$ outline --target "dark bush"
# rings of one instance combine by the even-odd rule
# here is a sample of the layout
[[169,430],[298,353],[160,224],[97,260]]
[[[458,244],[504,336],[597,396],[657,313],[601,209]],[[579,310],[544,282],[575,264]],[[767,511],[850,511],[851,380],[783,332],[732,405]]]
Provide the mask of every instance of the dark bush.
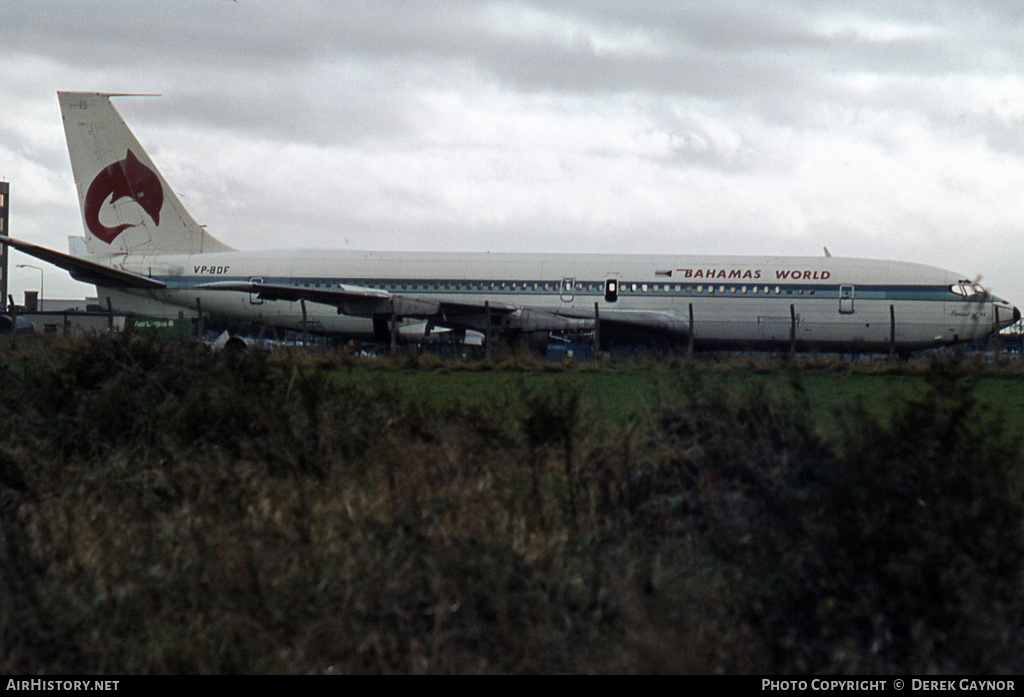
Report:
[[681,404],[662,409],[656,431],[672,443],[661,464],[632,482],[632,505],[640,522],[679,535],[696,530],[717,571],[725,575],[735,615],[762,645],[763,669],[775,672],[1009,672],[1021,669],[1024,563],[1019,443],[1006,436],[998,420],[985,414],[974,399],[970,383],[940,367],[921,396],[900,402],[886,424],[862,406],[850,409],[842,418],[842,436],[827,444],[816,434],[800,396],[775,395],[759,388],[740,394],[708,389],[688,390]]
[[761,365],[762,379],[738,388],[721,365],[678,364],[692,376],[662,395],[654,410],[617,424],[597,415],[585,393],[560,380],[549,391],[523,384],[480,405],[454,398],[446,407],[351,373],[397,369],[298,354],[215,353],[201,346],[99,338],[2,356],[0,392],[0,669],[9,673],[457,673],[516,672],[995,673],[1024,671],[1021,448],[977,402],[966,370],[937,363],[926,389],[897,401],[884,417],[863,405],[846,408],[837,436],[821,436],[797,374],[788,380]]

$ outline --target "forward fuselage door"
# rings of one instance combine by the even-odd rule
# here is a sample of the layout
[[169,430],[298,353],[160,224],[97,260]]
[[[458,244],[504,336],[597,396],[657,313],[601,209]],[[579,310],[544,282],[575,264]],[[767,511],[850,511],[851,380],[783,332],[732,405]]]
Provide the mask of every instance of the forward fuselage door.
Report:
[[605,294],[604,292],[605,301],[609,303],[613,303],[617,301],[618,297],[618,290],[619,288],[618,279],[614,278],[610,278],[605,281]]
[[840,288],[840,297],[839,312],[843,314],[850,314],[854,313],[854,307],[855,289],[853,285],[842,285]]

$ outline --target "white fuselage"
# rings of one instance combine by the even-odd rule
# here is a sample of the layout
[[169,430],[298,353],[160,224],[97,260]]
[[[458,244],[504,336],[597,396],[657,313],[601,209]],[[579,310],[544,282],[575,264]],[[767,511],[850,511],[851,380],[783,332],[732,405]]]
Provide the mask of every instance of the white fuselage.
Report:
[[[486,301],[583,318],[614,318],[632,312],[674,317],[674,339],[691,339],[698,348],[795,345],[801,349],[910,350],[982,339],[1013,321],[1014,306],[985,292],[973,292],[962,274],[915,263],[829,257],[749,257],[375,252],[267,251],[254,253],[236,252],[127,258],[121,267],[166,282],[167,289],[133,292],[174,305],[290,329],[301,329],[304,314],[301,302],[263,300],[251,293],[202,290],[200,284],[225,281],[254,282],[309,288],[357,287],[378,289],[406,297],[481,304]],[[308,327],[317,331],[365,337],[374,334],[373,318],[342,315],[332,306],[308,302],[304,310]]]

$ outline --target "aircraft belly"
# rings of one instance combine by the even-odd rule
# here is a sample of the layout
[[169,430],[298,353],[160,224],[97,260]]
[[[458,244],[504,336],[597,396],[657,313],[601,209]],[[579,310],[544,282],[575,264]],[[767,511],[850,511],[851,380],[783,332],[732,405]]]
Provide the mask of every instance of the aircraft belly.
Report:
[[[854,313],[840,313],[833,299],[807,299],[793,300],[772,298],[764,300],[721,298],[697,298],[686,304],[694,309],[693,332],[698,345],[702,343],[725,346],[762,345],[789,345],[795,337],[798,348],[847,346],[852,349],[886,349],[893,345],[899,348],[921,348],[956,339],[958,329],[948,321],[942,303],[859,299]],[[960,325],[958,339],[965,339],[975,328]]]
[[[176,290],[163,292],[162,301],[181,307],[189,308],[193,315],[200,310],[207,315],[220,315],[243,321],[248,321],[293,331],[302,331],[302,309],[299,302],[281,301],[253,304],[248,294],[210,291]],[[316,303],[306,303],[306,323],[310,331],[348,336],[355,338],[372,338],[374,334],[372,319],[338,314],[334,308]]]
[[186,318],[192,318],[195,314],[191,309],[169,302],[166,291],[150,291],[130,289],[114,289],[97,286],[97,295],[101,309],[106,310],[108,298],[113,310],[118,313],[142,315],[151,317],[176,318],[180,315]]

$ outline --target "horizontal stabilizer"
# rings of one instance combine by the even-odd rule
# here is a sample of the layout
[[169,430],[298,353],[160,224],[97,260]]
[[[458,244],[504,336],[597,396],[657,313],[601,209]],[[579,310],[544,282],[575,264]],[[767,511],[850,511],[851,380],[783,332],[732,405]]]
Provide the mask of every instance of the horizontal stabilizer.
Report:
[[165,283],[140,274],[114,268],[92,261],[5,236],[0,236],[0,244],[5,244],[19,251],[69,271],[73,278],[82,282],[118,288],[159,289],[167,287]]

